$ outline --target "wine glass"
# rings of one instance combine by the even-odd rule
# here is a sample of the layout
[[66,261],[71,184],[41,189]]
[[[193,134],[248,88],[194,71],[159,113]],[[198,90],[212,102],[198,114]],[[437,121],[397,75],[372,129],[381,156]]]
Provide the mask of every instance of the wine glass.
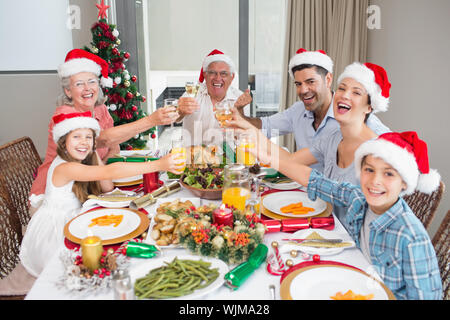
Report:
[[197,83],[190,81],[185,83],[185,87],[187,96],[193,98],[195,97],[199,88],[199,86]]
[[[177,108],[178,106],[178,100],[173,98],[166,98],[168,99],[164,99],[164,104],[163,108],[173,107]],[[172,129],[174,125],[171,122],[171,129]]]
[[232,101],[228,100],[224,100],[215,105],[215,116],[221,127],[224,127],[225,121],[233,119],[232,118],[232,113],[231,109],[233,105]]

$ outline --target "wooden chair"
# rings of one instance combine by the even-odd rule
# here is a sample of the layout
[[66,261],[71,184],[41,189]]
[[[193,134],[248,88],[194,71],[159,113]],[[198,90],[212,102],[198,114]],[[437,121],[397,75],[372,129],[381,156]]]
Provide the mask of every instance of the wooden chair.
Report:
[[438,230],[434,236],[432,240],[433,245],[435,249],[440,269],[443,288],[443,300],[450,300],[450,241],[450,210],[449,210],[443,220]]
[[31,186],[34,180],[34,175],[37,169],[42,163],[42,161],[32,141],[29,137],[23,137],[10,142],[0,147],[0,175],[4,178],[4,182],[11,198],[12,203],[19,217],[22,226],[26,226],[30,218],[29,211],[29,203],[28,199]]
[[441,181],[438,189],[433,192],[429,194],[422,193],[417,191],[410,195],[404,196],[403,198],[407,203],[416,216],[420,219],[426,229],[430,226],[438,207],[445,189],[445,184]]
[[23,299],[26,293],[31,287],[35,280],[35,278],[28,274],[19,261],[19,254],[22,237],[22,227],[26,226],[30,218],[28,200],[29,194],[36,170],[42,162],[32,141],[29,137],[25,137],[12,141],[0,147],[0,299]]

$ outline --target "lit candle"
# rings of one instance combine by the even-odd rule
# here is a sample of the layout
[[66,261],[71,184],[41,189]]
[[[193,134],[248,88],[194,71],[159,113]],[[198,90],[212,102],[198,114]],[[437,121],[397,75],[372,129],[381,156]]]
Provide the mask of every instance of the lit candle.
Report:
[[99,268],[100,264],[101,254],[102,256],[103,248],[102,243],[100,238],[96,236],[88,236],[81,241],[82,260],[84,265],[92,271]]
[[222,204],[221,206],[213,211],[213,223],[220,225],[229,226],[233,228],[233,213],[231,209],[227,208],[226,208],[225,204]]

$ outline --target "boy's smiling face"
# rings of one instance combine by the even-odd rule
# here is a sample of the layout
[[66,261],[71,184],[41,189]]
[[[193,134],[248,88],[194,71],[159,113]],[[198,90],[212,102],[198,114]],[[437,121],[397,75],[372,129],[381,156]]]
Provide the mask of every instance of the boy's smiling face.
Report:
[[396,203],[402,190],[406,189],[406,185],[397,171],[389,164],[380,158],[369,155],[362,160],[360,179],[361,188],[370,207],[374,213],[381,214],[387,211],[390,207]]

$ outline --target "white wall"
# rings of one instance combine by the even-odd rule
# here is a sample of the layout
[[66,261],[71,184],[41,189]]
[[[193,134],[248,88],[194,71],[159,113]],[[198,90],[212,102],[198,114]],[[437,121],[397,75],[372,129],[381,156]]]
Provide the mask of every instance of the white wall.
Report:
[[392,84],[390,110],[378,116],[394,131],[417,131],[419,136],[428,143],[430,166],[438,170],[447,186],[447,191],[438,209],[438,212],[428,232],[433,235],[450,206],[450,158],[450,110],[448,77],[450,73],[450,62],[449,58],[450,48],[450,0],[372,0],[371,4],[378,5],[381,10],[381,30],[370,30],[368,34],[368,61],[379,64],[386,68],[389,77]]
[[[56,98],[61,92],[59,79],[56,73],[47,74],[43,73],[13,73],[11,74],[0,74],[0,145],[24,136],[31,137],[40,155],[44,158],[47,145],[48,125],[50,118],[56,107]],[[97,20],[97,9],[94,1],[78,0],[70,0],[68,4],[80,6],[80,29],[71,30],[73,48],[80,48],[85,45],[89,45],[92,40],[90,28]],[[45,14],[41,14],[42,24],[47,20],[56,20],[55,16],[59,16],[60,28],[66,29],[66,22],[69,16],[65,7],[55,6]],[[33,47],[28,47],[27,51],[29,56],[43,56],[47,54],[44,50],[35,51]],[[0,40],[0,51],[15,51],[5,42]],[[52,34],[37,34],[35,38],[44,38],[56,41]],[[11,32],[15,28],[26,28],[25,24],[18,22],[13,29],[9,28],[7,32]],[[20,12],[23,8],[14,2],[17,11]],[[63,62],[65,56],[62,56],[56,66]],[[27,28],[26,33],[33,34]]]

